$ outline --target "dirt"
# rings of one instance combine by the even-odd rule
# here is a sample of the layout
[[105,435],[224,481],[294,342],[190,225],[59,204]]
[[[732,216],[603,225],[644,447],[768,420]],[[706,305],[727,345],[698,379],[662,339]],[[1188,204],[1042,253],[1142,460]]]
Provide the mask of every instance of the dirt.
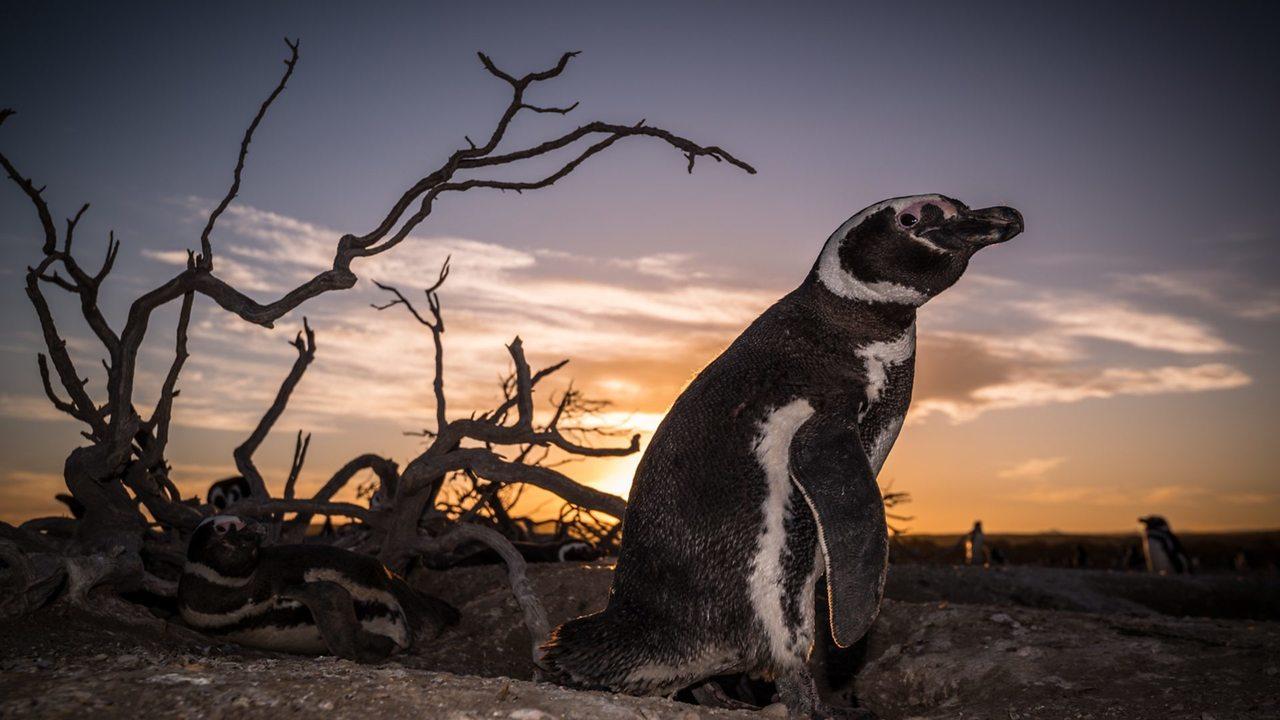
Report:
[[[1108,718],[1221,720],[1280,717],[1280,622],[1275,621],[1278,582],[1273,578],[1167,578],[1136,574],[1053,569],[894,566],[883,611],[866,643],[854,652],[831,657],[827,665],[837,690],[854,690],[862,703],[886,718]],[[127,717],[277,717],[284,711],[333,717],[498,718],[621,718],[770,717],[781,708],[756,712],[715,710],[662,699],[579,692],[531,681],[530,641],[498,567],[479,567],[427,574],[413,579],[459,605],[465,620],[445,635],[383,665],[367,666],[330,658],[308,658],[253,652],[173,631],[141,630],[97,619],[59,604],[22,619],[0,621],[0,717]],[[603,606],[610,578],[610,566],[557,564],[531,567],[531,579],[553,623]],[[840,669],[845,667],[858,670],[855,683]]]

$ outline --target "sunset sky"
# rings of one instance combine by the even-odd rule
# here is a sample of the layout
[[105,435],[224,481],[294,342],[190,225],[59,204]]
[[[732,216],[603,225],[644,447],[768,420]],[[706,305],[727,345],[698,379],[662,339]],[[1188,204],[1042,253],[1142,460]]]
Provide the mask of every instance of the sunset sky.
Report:
[[[256,135],[240,198],[215,231],[219,274],[258,299],[271,299],[329,264],[339,235],[371,229],[405,188],[495,122],[509,89],[480,68],[477,49],[514,74],[550,67],[563,50],[582,50],[562,77],[533,91],[534,103],[582,103],[569,117],[522,115],[508,145],[514,149],[590,120],[650,123],[731,151],[759,169],[755,176],[705,161],[689,176],[680,153],[644,139],[626,139],[550,189],[521,195],[475,192],[445,197],[409,242],[356,268],[358,288],[321,297],[266,331],[198,300],[170,454],[180,486],[191,495],[233,470],[231,453],[267,406],[295,356],[287,343],[306,315],[317,332],[319,353],[259,460],[278,492],[298,428],[315,433],[301,491],[316,487],[350,457],[374,451],[407,463],[422,442],[401,432],[431,426],[430,336],[401,312],[375,313],[373,278],[411,291],[429,284],[446,254],[454,268],[442,295],[448,326],[446,382],[454,414],[491,406],[509,362],[503,344],[520,335],[535,366],[571,357],[562,379],[616,404],[611,420],[651,432],[683,385],[765,308],[801,281],[830,232],[858,209],[886,197],[938,191],[976,206],[1011,204],[1027,217],[1023,236],[978,255],[961,283],[922,309],[915,398],[909,420],[879,479],[913,495],[913,532],[958,532],[980,517],[989,532],[1132,531],[1137,515],[1164,513],[1178,530],[1280,527],[1280,250],[1280,42],[1280,5],[1012,3],[777,4],[728,3],[356,5],[290,4],[52,4],[0,3],[0,105],[19,110],[0,130],[0,146],[64,217],[92,202],[76,236],[81,256],[96,264],[111,228],[125,245],[103,300],[111,318],[121,323],[128,301],[175,273],[229,179],[240,134],[281,70],[285,35],[302,38],[296,75]],[[39,257],[39,226],[27,200],[6,180],[0,207],[0,521],[58,512],[62,462],[81,437],[43,398],[36,370],[39,328],[22,288],[24,268]],[[151,402],[172,354],[174,308],[154,321],[145,350],[138,398]],[[65,296],[55,309],[92,391],[103,389],[98,349]],[[637,457],[567,466],[574,478],[625,495]],[[516,174],[532,177],[550,165],[535,163]]]

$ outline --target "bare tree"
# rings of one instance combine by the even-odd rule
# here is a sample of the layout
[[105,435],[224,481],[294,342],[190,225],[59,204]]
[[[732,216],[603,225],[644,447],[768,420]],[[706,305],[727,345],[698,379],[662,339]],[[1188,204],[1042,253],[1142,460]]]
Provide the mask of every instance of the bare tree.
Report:
[[[0,524],[0,558],[12,571],[5,576],[28,608],[64,575],[72,598],[84,600],[94,588],[107,593],[143,589],[166,595],[174,591],[162,568],[180,561],[185,538],[208,510],[183,501],[169,476],[166,449],[178,385],[187,355],[187,333],[195,296],[203,296],[247,322],[267,327],[311,298],[356,284],[353,261],[387,252],[406,239],[431,213],[436,199],[446,193],[482,189],[522,191],[548,187],[621,139],[645,136],[684,153],[690,173],[698,157],[724,161],[752,174],[754,169],[718,147],[700,145],[643,121],[627,125],[593,121],[530,147],[498,152],[510,125],[522,111],[564,115],[576,108],[531,105],[525,94],[536,84],[559,76],[576,53],[565,53],[552,68],[518,77],[501,70],[486,54],[478,55],[484,68],[511,88],[510,101],[483,143],[470,140],[402,193],[369,231],[337,238],[332,266],[270,301],[259,303],[216,273],[214,233],[219,219],[237,196],[253,136],[296,69],[299,43],[286,40],[289,53],[281,79],[257,110],[242,139],[229,188],[210,214],[184,270],[134,299],[121,326],[110,323],[99,306],[99,294],[118,257],[121,243],[110,233],[104,259],[96,271],[82,264],[73,246],[77,226],[89,206],[84,204],[59,230],[40,188],[0,152],[0,164],[34,209],[43,235],[40,260],[26,271],[26,291],[39,320],[45,348],[37,363],[44,391],[55,408],[80,423],[87,443],[70,451],[63,474],[69,492],[84,511],[79,519],[43,518],[15,527]],[[494,484],[526,483],[547,489],[579,507],[620,517],[625,503],[619,498],[579,485],[550,467],[509,460],[494,450],[499,446],[551,446],[581,456],[632,453],[636,446],[602,449],[582,446],[550,424],[535,426],[532,399],[535,384],[557,367],[531,373],[518,338],[508,347],[515,367],[513,389],[500,407],[481,417],[448,419],[437,365],[437,426],[433,443],[401,471],[388,459],[366,454],[349,461],[312,499],[296,499],[293,491],[310,441],[301,437],[282,497],[274,498],[253,461],[254,452],[275,423],[316,352],[315,335],[305,323],[294,343],[299,355],[273,403],[249,438],[233,452],[236,464],[251,486],[251,496],[235,510],[270,518],[298,514],[278,531],[296,537],[313,514],[344,515],[371,526],[380,558],[401,567],[425,542],[418,525],[450,473],[466,472]],[[137,358],[155,310],[179,301],[173,359],[153,409],[138,408],[135,398]],[[77,297],[81,316],[104,351],[105,392],[95,398],[88,390],[85,370],[74,363],[44,293],[49,286]],[[373,470],[394,493],[394,512],[333,501],[334,494],[361,470]],[[549,174],[523,181],[495,180],[485,174],[574,147],[580,142],[590,143]],[[444,330],[432,289],[428,305],[436,337]],[[0,109],[0,125],[14,114]]]

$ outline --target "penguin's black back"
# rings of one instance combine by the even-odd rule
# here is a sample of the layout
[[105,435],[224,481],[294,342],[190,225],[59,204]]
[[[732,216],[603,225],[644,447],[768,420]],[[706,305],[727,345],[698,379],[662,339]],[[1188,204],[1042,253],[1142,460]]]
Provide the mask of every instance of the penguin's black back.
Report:
[[[689,384],[660,423],[638,467],[631,490],[623,531],[624,537],[608,606],[603,612],[564,624],[548,644],[547,662],[567,675],[567,681],[637,692],[663,692],[669,688],[628,683],[636,666],[697,664],[716,654],[717,648],[739,654],[748,671],[769,662],[746,586],[764,519],[762,507],[768,490],[766,476],[753,451],[763,422],[772,411],[797,398],[863,395],[868,379],[856,351],[869,343],[899,336],[914,322],[914,309],[904,308],[901,318],[886,318],[825,291],[812,274],[804,284],[767,310]],[[795,600],[816,555],[816,526],[809,512],[796,512],[787,517],[786,596]],[[599,646],[638,648],[636,657],[621,658]],[[798,493],[792,491],[791,506],[806,507]],[[802,612],[800,607],[783,608],[789,614]]]

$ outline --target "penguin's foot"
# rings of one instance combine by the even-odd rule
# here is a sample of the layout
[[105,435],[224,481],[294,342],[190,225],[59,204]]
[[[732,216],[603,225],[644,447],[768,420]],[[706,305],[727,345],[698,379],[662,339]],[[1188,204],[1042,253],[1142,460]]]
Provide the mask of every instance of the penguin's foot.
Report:
[[802,665],[777,675],[776,683],[780,700],[786,705],[789,719],[798,720],[876,720],[877,716],[869,709],[836,707],[825,704],[820,699],[814,679],[808,669]]
[[712,707],[724,709],[743,710],[759,710],[758,706],[732,698],[713,680],[708,680],[701,684],[690,688],[690,692],[700,706]]

